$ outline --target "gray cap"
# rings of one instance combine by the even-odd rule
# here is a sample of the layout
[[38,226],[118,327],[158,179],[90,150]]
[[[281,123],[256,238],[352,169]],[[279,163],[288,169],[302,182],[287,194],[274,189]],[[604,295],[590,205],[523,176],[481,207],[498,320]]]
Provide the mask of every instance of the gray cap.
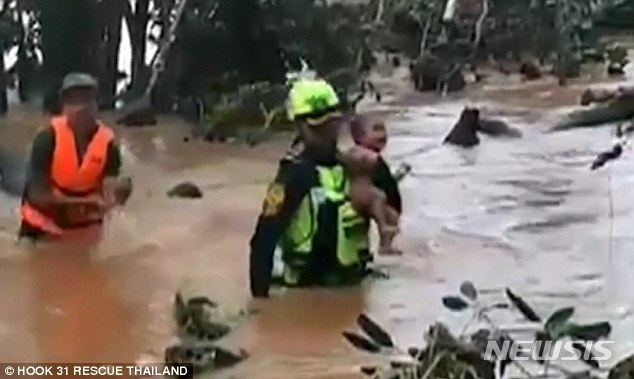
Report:
[[60,94],[70,89],[77,88],[91,88],[97,90],[98,88],[98,83],[96,79],[92,76],[86,73],[76,72],[67,74],[64,78],[60,90]]

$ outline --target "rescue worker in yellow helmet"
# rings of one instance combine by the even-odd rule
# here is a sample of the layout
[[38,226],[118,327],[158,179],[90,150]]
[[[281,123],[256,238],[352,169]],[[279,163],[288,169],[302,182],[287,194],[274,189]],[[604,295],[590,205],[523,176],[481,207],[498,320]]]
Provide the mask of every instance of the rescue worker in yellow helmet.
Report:
[[337,140],[342,121],[340,102],[333,88],[326,81],[302,79],[294,83],[289,93],[287,104],[289,118],[297,123],[302,145],[301,151],[292,157],[281,160],[276,179],[270,184],[254,234],[250,242],[250,282],[251,292],[254,297],[268,297],[272,275],[274,252],[277,246],[281,247],[284,266],[283,281],[286,286],[342,285],[358,283],[366,273],[365,260],[368,256],[368,237],[369,221],[361,216],[353,209],[348,195],[349,182],[343,167],[337,159]]

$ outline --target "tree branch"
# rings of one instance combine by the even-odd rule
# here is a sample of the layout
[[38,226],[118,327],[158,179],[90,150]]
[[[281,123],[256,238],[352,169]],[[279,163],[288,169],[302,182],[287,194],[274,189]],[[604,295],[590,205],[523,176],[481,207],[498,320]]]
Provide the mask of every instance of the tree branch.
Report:
[[482,37],[482,31],[484,22],[488,16],[489,10],[489,0],[482,0],[482,12],[479,17],[476,23],[475,28],[474,48],[477,50],[480,44]]

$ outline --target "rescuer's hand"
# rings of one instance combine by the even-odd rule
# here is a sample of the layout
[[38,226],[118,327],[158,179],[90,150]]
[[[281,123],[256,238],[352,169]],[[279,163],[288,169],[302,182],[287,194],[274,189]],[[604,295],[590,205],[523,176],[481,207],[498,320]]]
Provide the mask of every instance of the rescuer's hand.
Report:
[[132,180],[129,176],[115,178],[113,177],[104,179],[103,192],[103,196],[105,200],[107,209],[110,209],[117,205],[125,205],[131,195],[133,187]]
[[120,205],[124,205],[128,200],[133,190],[133,185],[132,178],[128,176],[118,178],[115,184],[113,189],[114,199],[116,203]]

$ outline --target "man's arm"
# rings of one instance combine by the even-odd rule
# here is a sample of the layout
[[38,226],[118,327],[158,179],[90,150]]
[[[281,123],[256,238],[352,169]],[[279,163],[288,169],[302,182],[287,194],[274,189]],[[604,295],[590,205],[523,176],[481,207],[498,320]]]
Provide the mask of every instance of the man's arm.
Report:
[[51,128],[46,128],[39,131],[36,135],[33,141],[30,155],[28,176],[25,190],[29,201],[37,206],[46,207],[52,203],[52,196],[50,178],[50,170],[55,143],[55,135]]
[[107,178],[118,177],[120,173],[121,169],[122,161],[120,147],[116,141],[111,141],[108,146],[107,157],[106,165],[104,171],[104,176]]
[[399,214],[402,213],[402,201],[397,182],[393,176],[389,167],[383,158],[379,158],[377,165],[373,174],[373,181],[375,185],[385,193],[388,205],[397,211]]
[[120,191],[118,178],[120,174],[122,162],[121,154],[118,142],[112,141],[108,146],[106,162],[104,169],[103,194],[107,209],[122,201],[121,199],[117,199],[117,191]]
[[303,198],[310,189],[310,173],[299,164],[287,162],[281,165],[276,178],[269,186],[261,213],[259,216],[256,228],[250,242],[250,284],[251,292],[254,297],[268,297],[272,273],[275,248],[290,219],[296,211]]

